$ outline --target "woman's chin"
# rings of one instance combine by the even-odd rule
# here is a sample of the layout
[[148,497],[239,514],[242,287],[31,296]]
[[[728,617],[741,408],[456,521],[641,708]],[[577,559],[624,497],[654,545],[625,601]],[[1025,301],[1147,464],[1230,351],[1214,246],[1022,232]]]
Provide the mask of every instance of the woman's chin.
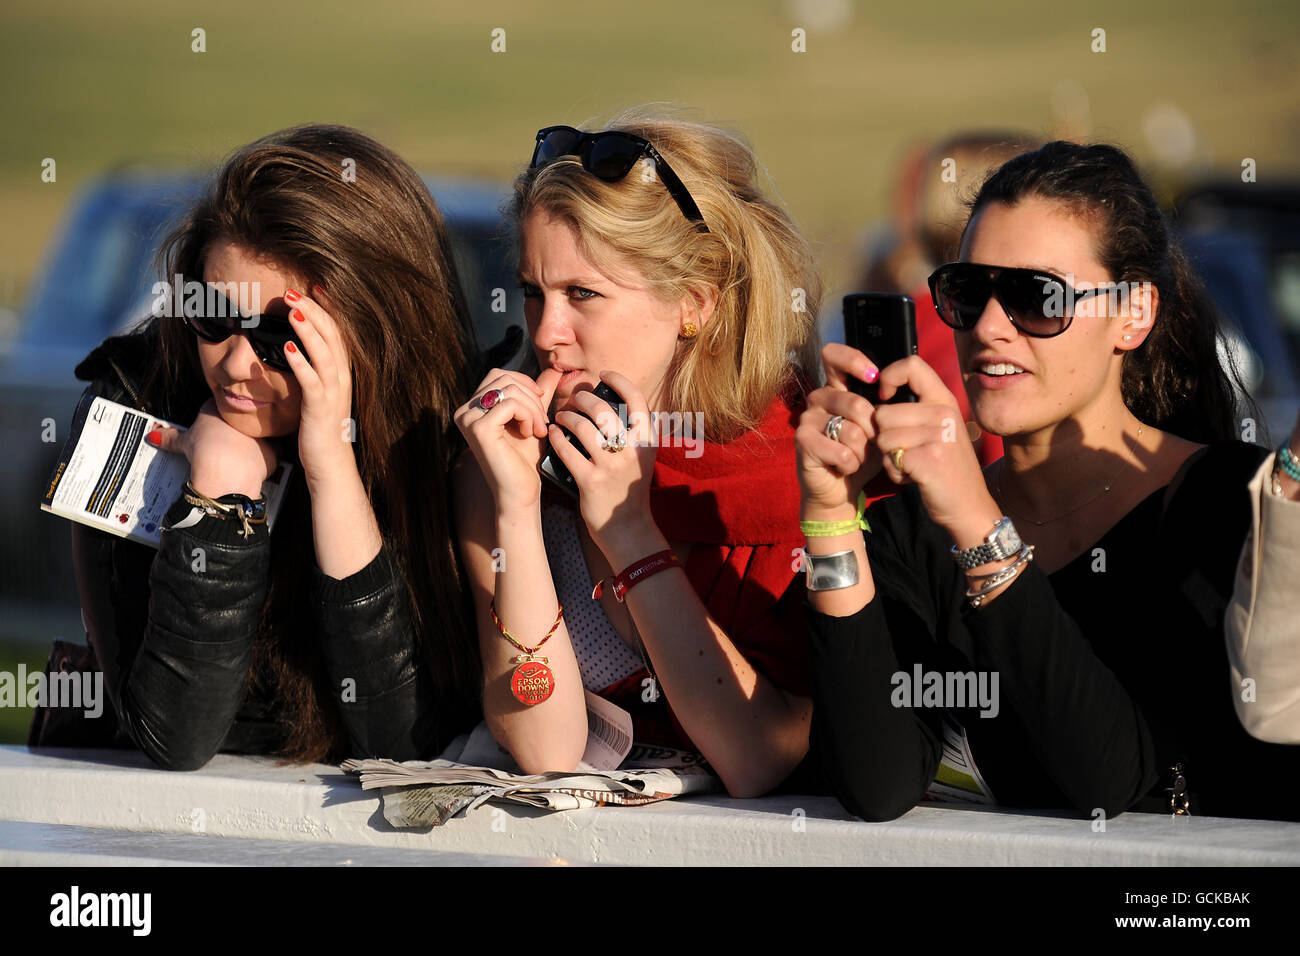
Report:
[[1003,407],[997,407],[998,403],[988,402],[977,402],[972,409],[972,416],[983,432],[1003,437],[1015,434],[1023,430],[1023,422],[1020,416],[1014,414],[1013,410]]
[[281,421],[273,408],[267,407],[251,411],[234,411],[222,408],[219,412],[223,421],[242,434],[255,439],[270,439],[282,437],[292,433],[296,427],[296,423],[288,423]]

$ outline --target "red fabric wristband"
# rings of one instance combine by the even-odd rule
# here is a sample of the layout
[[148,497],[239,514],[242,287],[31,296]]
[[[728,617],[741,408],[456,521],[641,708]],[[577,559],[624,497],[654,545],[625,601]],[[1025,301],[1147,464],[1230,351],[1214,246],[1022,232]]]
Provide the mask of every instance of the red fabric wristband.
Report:
[[619,574],[598,581],[593,589],[592,599],[596,600],[602,595],[605,583],[610,581],[614,597],[622,604],[627,591],[634,585],[662,571],[682,566],[673,549],[666,549],[635,562]]

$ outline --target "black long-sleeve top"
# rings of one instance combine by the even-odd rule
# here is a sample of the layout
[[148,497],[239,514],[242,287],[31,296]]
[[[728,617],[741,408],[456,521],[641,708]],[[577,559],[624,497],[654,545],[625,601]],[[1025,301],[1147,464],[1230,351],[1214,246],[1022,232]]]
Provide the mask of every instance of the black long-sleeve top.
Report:
[[[250,681],[253,650],[269,585],[270,541],[262,526],[247,543],[238,537],[239,523],[210,517],[189,528],[164,530],[159,551],[79,525],[74,530],[74,556],[88,637],[105,676],[106,689],[120,727],[139,748],[164,769],[200,768],[217,752],[273,753],[284,744],[290,729],[266,682]],[[302,610],[316,636],[347,743],[346,755],[410,759],[432,756],[440,744],[431,684],[421,665],[414,638],[404,582],[386,546],[369,565],[343,580],[332,579],[313,566],[310,599]],[[196,552],[202,553],[202,571],[196,570]]]
[[1049,576],[1031,562],[994,602],[972,609],[964,596],[967,581],[952,559],[950,536],[930,519],[914,486],[876,504],[868,512],[867,554],[878,593],[859,613],[839,619],[809,611],[814,709],[811,742],[833,790],[849,811],[868,820],[894,819],[916,805],[935,781],[944,749],[944,709],[903,704],[896,674],[971,672],[998,675],[998,713],[986,718],[977,702],[948,713],[965,732],[970,754],[990,795],[998,804],[1027,808],[1074,808],[1087,815],[1169,807],[1174,764],[1181,765],[1194,814],[1300,819],[1300,749],[1260,743],[1243,732],[1235,713],[1222,625],[1238,557],[1251,521],[1247,482],[1268,452],[1242,442],[1221,442],[1200,451],[1171,486],[1151,494],[1075,560]]
[[[208,516],[188,528],[164,528],[159,550],[80,525],[73,526],[74,563],[88,638],[103,673],[114,716],[130,740],[164,769],[196,769],[218,752],[273,753],[283,746],[291,730],[269,674],[253,674],[253,645],[261,627],[271,581],[271,548],[299,548],[308,571],[295,626],[304,627],[324,665],[332,703],[346,738],[337,756],[374,756],[401,759],[430,758],[472,719],[438,706],[431,679],[421,658],[404,577],[387,543],[366,567],[339,581],[316,567],[309,542],[285,537],[298,529],[254,525],[251,538],[242,538],[240,522]],[[154,343],[144,334],[106,340],[77,370],[95,393],[137,407],[141,370]],[[162,413],[189,421],[206,394],[195,394]],[[189,512],[189,506],[179,501],[168,514],[168,525]],[[300,471],[285,496],[307,494]]]

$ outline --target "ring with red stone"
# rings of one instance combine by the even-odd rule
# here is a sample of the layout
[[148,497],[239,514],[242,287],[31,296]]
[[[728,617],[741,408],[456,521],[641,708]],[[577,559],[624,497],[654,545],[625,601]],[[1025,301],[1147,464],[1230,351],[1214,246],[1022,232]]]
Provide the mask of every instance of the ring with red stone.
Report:
[[483,410],[488,411],[498,403],[504,395],[503,389],[491,389],[478,398],[476,405]]

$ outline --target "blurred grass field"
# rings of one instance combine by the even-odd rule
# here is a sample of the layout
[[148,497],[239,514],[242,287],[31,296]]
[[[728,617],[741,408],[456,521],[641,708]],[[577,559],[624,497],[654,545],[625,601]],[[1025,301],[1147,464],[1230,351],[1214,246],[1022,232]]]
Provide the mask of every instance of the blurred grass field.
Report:
[[[925,4],[871,4],[839,0],[591,5],[487,1],[463,6],[411,0],[185,3],[6,0],[0,19],[0,209],[0,293],[22,294],[71,193],[90,176],[117,164],[210,165],[232,148],[269,131],[308,120],[355,124],[391,145],[424,172],[508,178],[528,156],[535,129],[646,102],[683,103],[700,117],[737,127],[750,137],[784,201],[817,243],[831,288],[845,277],[862,225],[886,211],[893,169],[907,145],[961,128],[998,126],[1113,140],[1152,160],[1149,128],[1172,106],[1188,117],[1196,136],[1192,167],[1236,171],[1245,155],[1257,159],[1261,178],[1300,167],[1300,7],[1289,0],[1233,4],[1163,0],[1139,5],[1103,0],[1081,9],[1017,0],[990,5],[934,0]],[[41,183],[41,160],[57,159],[57,183]],[[806,53],[791,52],[794,27],[807,30]],[[206,30],[206,53],[191,52],[194,28]],[[1106,53],[1091,52],[1094,28],[1106,30]],[[493,28],[505,29],[506,52],[491,52]]]
[[[1237,176],[1244,156],[1257,160],[1260,179],[1300,174],[1300,10],[1294,0],[1235,3],[1100,0],[1081,8],[1016,0],[990,5],[952,2],[880,4],[841,0],[687,3],[672,0],[603,6],[490,0],[467,5],[396,0],[257,3],[241,0],[160,5],[139,0],[4,0],[0,28],[0,308],[18,306],[73,193],[93,176],[118,165],[209,167],[238,145],[285,126],[314,120],[355,125],[390,145],[424,173],[507,180],[529,156],[535,130],[653,101],[687,106],[691,115],[742,130],[754,145],[777,193],[814,240],[831,293],[849,280],[863,227],[888,212],[895,169],[907,147],[961,129],[996,127],[1116,142],[1132,150],[1166,192],[1194,176]],[[49,648],[9,650],[0,622],[0,670],[41,666]],[[23,740],[30,712],[0,708],[0,743]],[[41,182],[42,160],[57,162],[57,182]],[[806,29],[806,53],[792,52],[793,29]],[[194,29],[205,30],[206,52],[191,51]],[[495,28],[505,30],[505,53],[491,51]],[[1091,52],[1096,28],[1105,30],[1106,52]]]
[[[0,641],[0,672],[17,675],[20,663],[25,665],[27,674],[42,672],[50,655],[50,647],[39,648],[24,644],[17,647],[6,647]],[[26,743],[33,716],[33,710],[25,706],[0,707],[0,744]],[[21,688],[22,702],[26,701],[26,688]]]

